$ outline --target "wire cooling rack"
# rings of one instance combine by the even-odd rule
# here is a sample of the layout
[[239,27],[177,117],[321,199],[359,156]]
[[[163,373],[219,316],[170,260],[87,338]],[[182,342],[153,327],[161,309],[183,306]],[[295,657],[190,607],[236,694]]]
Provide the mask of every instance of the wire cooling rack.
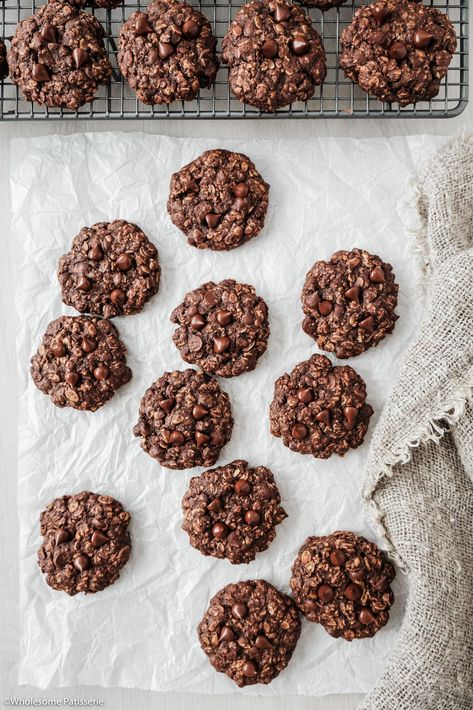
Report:
[[[351,20],[355,9],[366,2],[353,0],[336,9],[323,13],[316,9],[308,10],[314,25],[322,37],[327,55],[327,77],[322,87],[318,87],[313,97],[305,102],[299,102],[269,115],[235,100],[229,90],[226,67],[221,65],[214,88],[201,91],[199,97],[193,102],[176,102],[168,106],[147,106],[137,100],[134,93],[123,80],[118,69],[116,59],[119,30],[123,22],[133,11],[145,9],[147,2],[124,1],[123,5],[113,10],[88,10],[94,13],[106,29],[106,43],[112,62],[114,76],[110,85],[101,88],[93,102],[85,105],[78,110],[50,109],[23,100],[19,91],[8,79],[0,83],[0,120],[107,119],[142,119],[165,118],[173,119],[220,118],[364,118],[368,117],[385,118],[445,118],[457,115],[465,108],[468,98],[468,0],[430,0],[430,4],[448,14],[455,28],[458,40],[458,46],[438,95],[429,102],[422,102],[402,108],[396,104],[390,105],[369,97],[349,80],[338,66],[340,33]],[[212,24],[220,46],[231,20],[245,0],[187,0],[200,9]],[[33,13],[43,4],[42,0],[0,0],[0,35],[7,39],[13,35],[18,21]]]

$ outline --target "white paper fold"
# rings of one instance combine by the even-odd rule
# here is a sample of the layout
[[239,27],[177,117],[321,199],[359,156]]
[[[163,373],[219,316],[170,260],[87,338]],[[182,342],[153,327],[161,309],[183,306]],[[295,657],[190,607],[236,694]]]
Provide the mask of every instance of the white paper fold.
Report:
[[[306,273],[316,259],[327,258],[339,248],[363,247],[392,263],[400,285],[397,329],[378,348],[348,362],[365,378],[370,402],[375,409],[371,430],[375,425],[405,348],[422,313],[416,290],[416,265],[409,251],[408,229],[416,219],[406,200],[406,178],[446,139],[423,136],[389,140],[313,139],[220,144],[198,139],[179,140],[134,134],[107,133],[17,140],[12,143],[13,230],[19,323],[18,352],[21,394],[19,424],[19,497],[21,577],[21,642],[19,683],[43,687],[87,684],[215,693],[314,695],[368,690],[384,667],[397,635],[402,612],[405,581],[398,578],[394,586],[397,596],[390,624],[373,639],[350,643],[330,638],[322,628],[304,621],[302,635],[290,665],[272,684],[239,690],[225,675],[215,673],[199,646],[195,629],[212,595],[225,583],[261,576],[287,592],[292,560],[306,536],[347,528],[376,539],[360,502],[360,485],[369,443],[343,457],[320,461],[291,452],[269,434],[268,409],[276,377],[317,351],[313,342],[301,329],[300,293]],[[185,293],[205,281],[231,277],[254,285],[270,306],[271,344],[254,372],[220,383],[231,397],[235,423],[233,438],[221,454],[219,465],[239,457],[273,469],[288,517],[278,528],[276,541],[250,565],[239,565],[204,557],[190,546],[181,526],[180,503],[190,477],[201,469],[174,472],[162,468],[142,451],[132,431],[142,393],[165,370],[186,367],[173,344],[169,315]],[[74,313],[62,304],[55,272],[58,259],[82,226],[119,217],[139,224],[158,247],[163,272],[160,291],[139,315],[114,320],[128,349],[134,379],[95,414],[55,408],[29,379],[29,361],[49,321],[63,313]],[[171,223],[165,210],[170,174],[210,147],[228,147],[248,153],[270,186],[270,207],[264,232],[248,244],[227,254],[193,249]],[[116,496],[132,514],[133,552],[117,583],[100,594],[70,598],[47,587],[36,563],[39,513],[52,498],[86,489]]]

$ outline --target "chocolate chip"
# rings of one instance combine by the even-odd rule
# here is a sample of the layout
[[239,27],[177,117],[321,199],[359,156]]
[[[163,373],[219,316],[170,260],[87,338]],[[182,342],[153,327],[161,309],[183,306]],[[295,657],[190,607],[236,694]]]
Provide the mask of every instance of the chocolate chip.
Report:
[[374,622],[376,618],[368,608],[362,608],[359,613],[359,620],[363,625],[367,625]]
[[135,26],[135,31],[136,35],[141,36],[145,35],[153,31],[153,29],[149,22],[147,15],[141,14],[136,21]]
[[353,583],[349,583],[345,589],[344,594],[347,599],[351,601],[356,601],[360,599],[362,595],[362,589],[358,585]]
[[324,424],[327,426],[331,425],[330,424],[330,413],[328,409],[323,409],[325,410],[320,411],[316,416],[317,421]]
[[389,10],[384,6],[374,5],[372,8],[373,17],[379,28],[383,24],[384,20],[389,16]]
[[159,401],[159,407],[165,411],[168,415],[171,412],[174,407],[175,403],[175,399],[173,398],[167,398],[169,399],[164,399]]
[[374,320],[372,316],[369,316],[363,320],[358,324],[360,328],[364,329],[368,331],[372,331],[374,327]]
[[104,254],[102,249],[100,245],[96,244],[92,247],[91,254],[91,258],[94,260],[98,261],[102,259]]
[[121,289],[116,288],[112,291],[110,295],[110,298],[113,304],[118,305],[122,305],[126,300],[126,296],[125,292]]
[[200,31],[199,25],[195,21],[191,20],[187,20],[184,24],[182,28],[183,34],[186,38],[191,39],[195,39],[199,35]]
[[313,612],[317,610],[317,605],[314,601],[310,600],[306,600],[304,604],[304,610],[308,612]]
[[339,320],[342,318],[345,312],[344,308],[341,305],[337,304],[334,309],[334,317]]
[[94,339],[87,336],[83,336],[81,343],[81,347],[84,352],[90,353],[94,351],[97,347],[97,343]]
[[50,75],[46,65],[42,64],[43,63],[38,63],[33,66],[32,75],[33,80],[37,82],[44,82],[50,80]]
[[148,56],[148,61],[150,65],[153,65],[157,63],[160,57],[159,53],[157,50],[153,49],[154,50],[151,50]]
[[380,267],[375,267],[371,272],[369,277],[372,282],[376,283],[380,283],[385,282],[385,275],[383,269]]
[[212,536],[218,539],[224,539],[228,534],[229,530],[226,524],[222,522],[218,522],[213,525],[212,530]]
[[66,542],[69,541],[70,537],[69,532],[65,529],[62,528],[57,531],[55,538],[55,545],[57,546]]
[[318,598],[324,603],[328,603],[333,600],[334,596],[334,590],[328,584],[323,584],[318,587],[317,594]]
[[222,627],[222,628],[219,639],[220,643],[222,641],[230,642],[235,640],[235,635],[231,628],[226,625]]
[[354,286],[344,292],[345,297],[350,300],[358,302],[361,290],[358,286]]
[[100,547],[109,541],[109,537],[108,537],[101,532],[97,530],[95,530],[92,535],[91,540],[92,547],[93,546],[97,548]]
[[206,320],[204,316],[198,313],[191,318],[190,325],[194,330],[201,330],[206,324]]
[[220,300],[215,290],[208,290],[205,295],[203,301],[204,299],[205,304],[210,307],[216,304]]
[[89,56],[87,51],[81,48],[75,48],[72,53],[73,58],[76,66],[76,68],[80,68],[88,59]]
[[233,316],[231,312],[223,310],[219,310],[216,315],[216,319],[219,325],[223,326],[227,326],[228,325],[232,322],[233,318]]
[[191,335],[188,339],[188,346],[190,351],[193,352],[197,352],[201,350],[203,346],[203,342],[202,338],[197,335]]
[[236,494],[239,495],[246,496],[250,494],[252,489],[251,485],[246,479],[240,479],[236,481],[234,488]]
[[395,42],[391,44],[388,50],[388,55],[397,61],[401,61],[405,59],[407,55],[407,49],[405,44],[401,42]]
[[353,429],[352,428],[357,418],[358,414],[358,408],[350,406],[345,406],[343,409],[343,413],[346,419],[349,429]]
[[245,183],[238,183],[233,186],[233,191],[234,195],[238,198],[246,198],[249,192],[249,188],[247,184]]
[[90,560],[88,556],[84,554],[82,554],[73,559],[75,560],[73,562],[75,568],[80,572],[82,572],[90,568],[91,564]]
[[184,444],[185,438],[183,434],[179,431],[172,431],[169,437],[169,444],[178,446],[182,446]]
[[326,316],[330,314],[332,312],[333,308],[332,304],[330,301],[324,300],[326,301],[322,301],[318,304],[318,308],[319,312],[322,316]]
[[256,525],[260,523],[261,517],[259,513],[257,511],[253,510],[248,510],[245,514],[244,518],[246,523],[249,525]]
[[193,418],[198,421],[202,419],[207,415],[209,414],[209,410],[205,407],[199,404],[193,407],[192,414]]
[[308,430],[306,426],[302,424],[297,424],[292,427],[291,432],[292,435],[294,439],[298,440],[302,440],[306,438],[308,434]]
[[206,222],[209,228],[213,229],[216,228],[219,223],[221,216],[220,214],[214,213],[207,213],[205,217]]
[[330,554],[330,558],[329,556],[330,561],[333,566],[343,566],[346,560],[346,556],[343,551],[339,550],[333,550]]
[[66,383],[74,387],[78,382],[79,380],[79,375],[74,372],[70,371],[65,374],[65,379]]
[[276,21],[279,22],[283,22],[289,19],[291,13],[290,12],[290,8],[286,5],[282,5],[278,4],[275,11],[274,16]]
[[89,291],[91,288],[91,284],[88,278],[84,276],[80,276],[77,283],[77,288],[85,292]]
[[305,40],[293,39],[291,43],[291,48],[294,54],[298,56],[305,55],[309,51],[310,47],[310,43]]
[[51,347],[51,351],[54,356],[58,357],[62,357],[66,354],[66,350],[65,346],[61,343],[57,342],[58,343],[54,343]]
[[299,401],[305,404],[307,404],[314,400],[314,395],[312,389],[310,388],[301,388],[297,393],[297,397]]
[[49,23],[45,23],[42,28],[40,33],[41,35],[41,39],[49,43],[57,43],[57,38],[56,31],[53,25]]
[[434,35],[424,30],[420,29],[415,32],[413,42],[415,47],[419,49],[423,49],[429,45],[434,38]]
[[255,641],[255,645],[257,649],[263,650],[273,648],[273,646],[267,638],[263,634],[259,634],[261,635],[258,635]]
[[109,368],[103,365],[100,365],[94,369],[94,376],[97,380],[102,381],[106,380],[109,376]]
[[232,607],[232,615],[239,620],[243,620],[248,614],[248,607],[246,603],[242,602],[236,602]]
[[195,434],[195,439],[197,446],[202,446],[210,441],[210,436],[207,435],[201,432],[197,431]]
[[216,496],[207,507],[209,511],[214,513],[218,513],[222,511],[222,502],[220,498]]
[[247,677],[251,677],[257,674],[257,669],[256,664],[252,661],[250,660],[246,660],[248,661],[245,661],[242,667],[242,671],[244,676]]
[[213,341],[213,348],[215,353],[221,354],[227,350],[230,346],[231,342],[229,336],[223,336],[219,337],[215,337]]
[[165,59],[169,57],[174,51],[174,46],[169,43],[163,42],[159,42],[158,47],[159,56],[161,59]]
[[277,44],[274,40],[270,39],[266,40],[262,46],[262,53],[265,58],[272,58],[276,56],[278,52],[278,48]]
[[129,255],[125,253],[120,253],[116,259],[115,264],[118,269],[125,272],[131,269],[133,263],[132,259]]

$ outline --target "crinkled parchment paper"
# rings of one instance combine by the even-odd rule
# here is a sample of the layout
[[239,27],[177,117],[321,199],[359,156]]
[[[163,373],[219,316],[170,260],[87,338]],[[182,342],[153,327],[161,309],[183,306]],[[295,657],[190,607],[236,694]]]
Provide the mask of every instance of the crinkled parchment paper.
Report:
[[[363,247],[392,263],[400,285],[399,318],[395,331],[378,347],[349,362],[367,382],[368,400],[374,407],[373,430],[405,348],[421,315],[421,306],[416,291],[416,263],[410,252],[408,231],[416,219],[407,199],[407,176],[445,140],[422,136],[389,140],[318,139],[227,143],[223,146],[247,152],[270,185],[270,207],[264,231],[247,245],[225,254],[192,249],[171,223],[165,209],[170,175],[216,142],[128,134],[106,133],[12,141],[13,226],[19,329],[20,404],[19,427],[19,493],[21,580],[21,644],[19,681],[42,687],[81,684],[224,693],[324,695],[328,693],[367,691],[384,667],[397,634],[402,613],[405,582],[398,577],[394,586],[397,596],[390,623],[375,638],[351,643],[331,638],[322,628],[304,621],[302,636],[289,666],[269,687],[255,686],[240,691],[225,675],[215,673],[199,646],[195,629],[212,595],[226,583],[261,576],[287,592],[292,560],[306,536],[347,528],[376,539],[360,502],[360,482],[371,436],[359,450],[321,462],[292,452],[269,434],[268,409],[276,377],[317,351],[313,341],[301,330],[300,294],[305,275],[315,260],[328,257],[339,248]],[[190,546],[181,526],[180,503],[190,477],[201,470],[169,471],[145,454],[132,434],[141,395],[164,370],[186,367],[173,344],[170,312],[186,292],[205,281],[229,277],[253,284],[269,305],[271,332],[269,346],[254,372],[220,383],[230,396],[235,420],[234,436],[221,454],[219,465],[239,457],[273,469],[289,517],[278,527],[276,541],[250,565],[232,566],[228,561],[205,558]],[[62,304],[55,272],[58,259],[82,226],[119,217],[138,223],[158,247],[162,268],[162,288],[141,314],[114,320],[128,349],[133,380],[96,414],[55,408],[29,379],[29,361],[49,321],[64,313],[74,313]],[[88,489],[117,497],[132,514],[133,553],[116,584],[97,595],[71,597],[48,588],[36,563],[39,513],[53,497]]]

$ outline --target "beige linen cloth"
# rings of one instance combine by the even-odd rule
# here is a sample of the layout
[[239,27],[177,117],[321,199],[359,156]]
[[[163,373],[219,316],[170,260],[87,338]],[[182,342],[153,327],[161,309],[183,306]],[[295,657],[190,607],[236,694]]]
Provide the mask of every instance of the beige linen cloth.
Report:
[[450,142],[423,168],[416,186],[417,205],[421,225],[417,237],[424,268],[425,314],[417,336],[409,350],[375,433],[366,471],[364,497],[384,535],[398,566],[408,573],[409,595],[399,640],[384,675],[361,705],[362,710],[473,710],[473,271],[473,136]]

